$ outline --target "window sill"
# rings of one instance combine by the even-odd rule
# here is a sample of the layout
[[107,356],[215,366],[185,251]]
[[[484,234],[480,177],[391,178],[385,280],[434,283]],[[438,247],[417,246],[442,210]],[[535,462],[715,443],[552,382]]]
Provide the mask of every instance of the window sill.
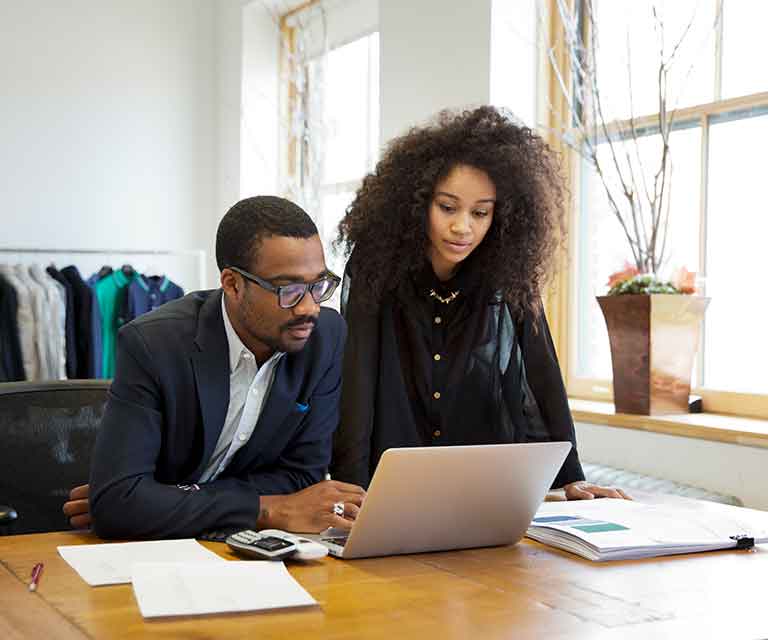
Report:
[[612,403],[570,398],[569,403],[574,421],[672,435],[753,447],[768,448],[768,420],[709,413],[651,416],[623,414],[616,414]]

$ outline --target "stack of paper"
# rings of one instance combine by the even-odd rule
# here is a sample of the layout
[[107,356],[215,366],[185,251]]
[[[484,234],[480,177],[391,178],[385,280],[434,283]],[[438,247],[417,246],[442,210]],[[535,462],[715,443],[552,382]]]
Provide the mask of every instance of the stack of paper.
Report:
[[717,510],[688,508],[666,504],[654,505],[620,499],[599,499],[592,500],[543,503],[525,534],[535,540],[576,554],[594,561],[629,559],[705,551],[738,547],[740,538],[751,538],[755,544],[768,542],[768,512],[732,507],[725,507]]

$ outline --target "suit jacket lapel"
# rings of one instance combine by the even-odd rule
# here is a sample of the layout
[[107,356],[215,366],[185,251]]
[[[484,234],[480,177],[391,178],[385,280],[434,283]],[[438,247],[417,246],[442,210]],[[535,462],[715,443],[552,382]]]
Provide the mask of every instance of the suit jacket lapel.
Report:
[[198,480],[204,470],[212,454],[224,424],[229,402],[229,350],[222,315],[221,299],[222,293],[220,289],[208,298],[201,308],[198,319],[198,327],[195,343],[199,351],[192,354],[192,362],[204,431],[204,447],[202,457],[190,480]]

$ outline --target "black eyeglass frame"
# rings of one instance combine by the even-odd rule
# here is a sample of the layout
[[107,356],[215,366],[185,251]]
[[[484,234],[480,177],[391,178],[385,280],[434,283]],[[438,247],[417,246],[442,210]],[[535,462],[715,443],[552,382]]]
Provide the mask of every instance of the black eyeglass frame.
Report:
[[[304,298],[308,291],[317,305],[331,298],[341,282],[341,278],[329,270],[325,276],[311,283],[291,283],[287,285],[275,285],[270,282],[243,269],[233,266],[228,266],[227,268],[238,273],[246,279],[256,284],[262,288],[276,294],[279,307],[285,309],[289,309],[298,305]],[[281,303],[281,293],[284,288],[288,286],[296,286],[301,285],[304,289],[302,295],[292,304],[286,306]],[[329,280],[333,283],[327,294],[319,300],[317,299],[312,291],[312,287],[316,285]]]

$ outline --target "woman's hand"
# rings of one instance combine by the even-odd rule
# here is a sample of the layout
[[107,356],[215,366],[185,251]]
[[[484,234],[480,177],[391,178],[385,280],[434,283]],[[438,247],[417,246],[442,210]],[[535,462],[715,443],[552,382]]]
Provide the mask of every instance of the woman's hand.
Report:
[[604,487],[583,481],[577,481],[564,486],[566,500],[587,500],[606,497],[632,500],[632,498],[621,489],[609,487]]

